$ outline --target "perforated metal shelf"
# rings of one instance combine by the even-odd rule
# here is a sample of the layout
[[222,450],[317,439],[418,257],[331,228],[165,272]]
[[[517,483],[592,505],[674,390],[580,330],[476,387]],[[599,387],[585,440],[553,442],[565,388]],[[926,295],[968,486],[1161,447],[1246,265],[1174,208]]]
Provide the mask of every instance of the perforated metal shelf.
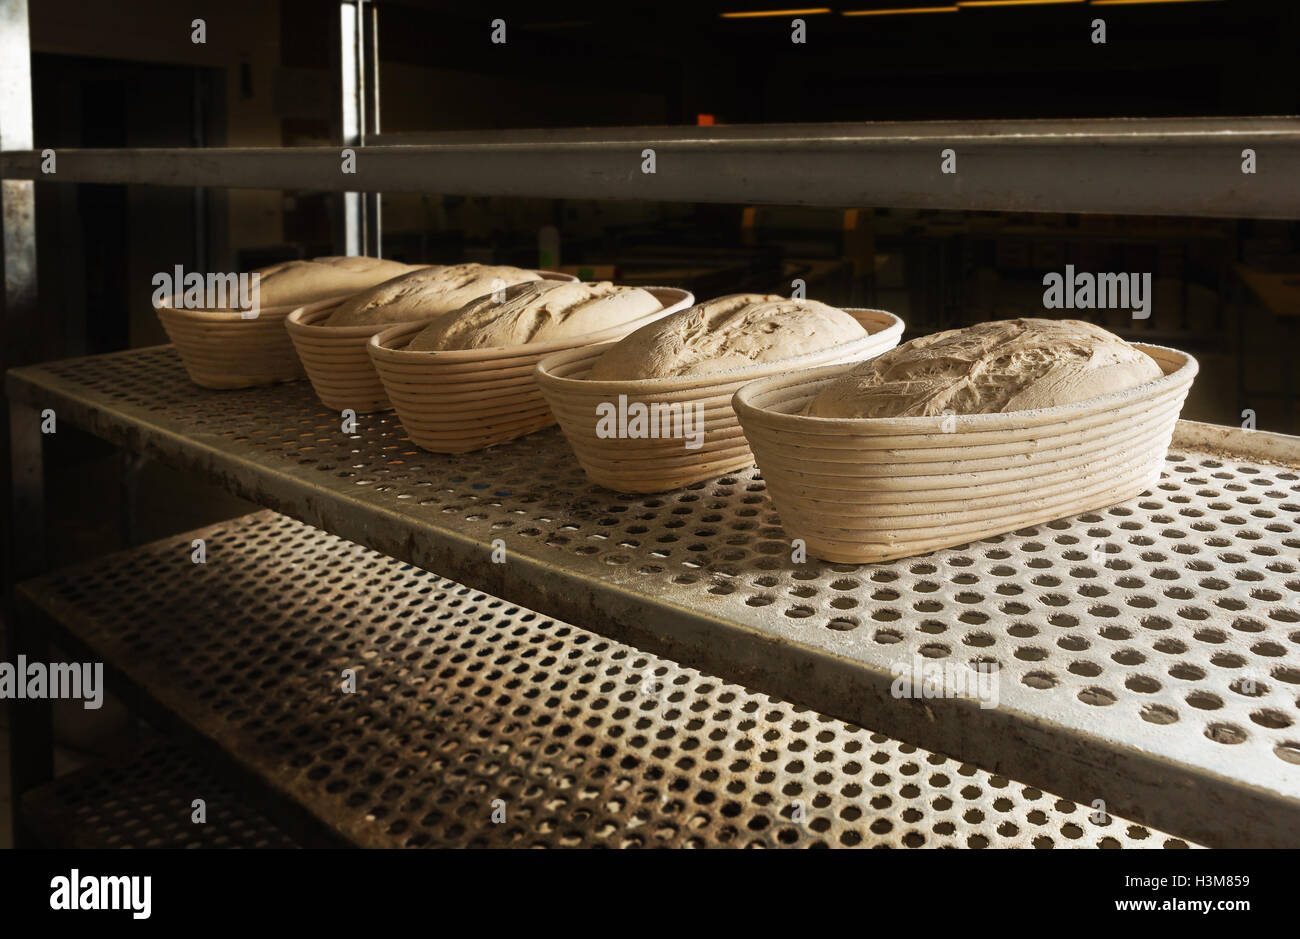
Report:
[[[1189,847],[1187,842],[964,764],[739,687],[494,598],[273,513],[263,512],[69,569],[23,586],[20,595],[82,652],[103,657],[116,686],[157,714],[172,713],[255,780],[305,808],[324,832],[363,846],[726,846]],[[357,693],[342,693],[344,668],[358,670]],[[207,563],[191,562],[193,538],[205,539]]]
[[[162,347],[16,370],[9,379],[11,397],[139,451],[193,470],[252,500],[396,557],[597,632],[815,709],[1061,792],[1087,805],[1100,797],[1114,811],[1212,845],[1300,845],[1300,507],[1300,449],[1295,438],[1253,433],[1256,450],[1291,466],[1244,456],[1240,435],[1181,428],[1162,480],[1153,491],[1119,506],[912,559],[867,566],[796,563],[755,469],[656,496],[619,495],[588,484],[554,429],[475,454],[442,457],[414,448],[391,413],[361,417],[356,433],[342,434],[338,416],[320,406],[306,382],[240,392],[207,392],[189,383],[173,351]],[[1000,706],[983,710],[966,698],[898,699],[891,694],[895,664],[923,661],[998,669]],[[494,538],[506,549],[506,563],[491,563]]]
[[[298,845],[241,796],[173,744],[157,741],[119,760],[85,767],[23,794],[22,805],[25,818],[46,847],[79,849],[294,848]],[[193,800],[202,798],[206,815],[203,824],[193,821]]]

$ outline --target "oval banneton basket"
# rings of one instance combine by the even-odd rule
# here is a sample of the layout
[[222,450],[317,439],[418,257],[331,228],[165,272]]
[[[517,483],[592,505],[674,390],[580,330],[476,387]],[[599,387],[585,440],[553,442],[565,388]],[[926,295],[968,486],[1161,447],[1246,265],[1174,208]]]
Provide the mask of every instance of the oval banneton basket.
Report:
[[[261,307],[256,318],[245,318],[238,312],[183,309],[173,306],[170,301],[154,308],[192,381],[207,389],[238,389],[301,379],[306,376],[303,366],[285,329],[286,319],[299,305]],[[331,308],[345,298],[337,297],[310,306]]]
[[660,301],[662,309],[619,326],[551,342],[469,350],[409,351],[402,347],[427,323],[400,324],[373,336],[368,346],[374,365],[411,441],[424,449],[441,453],[465,453],[519,437],[556,423],[533,377],[538,361],[557,352],[615,340],[651,322],[692,305],[694,296],[681,288],[644,287]]
[[850,367],[841,365],[752,382],[736,392],[734,405],[781,523],[791,538],[803,539],[811,555],[830,562],[867,563],[886,561],[950,547],[1122,502],[1155,485],[1183,403],[1199,366],[1187,353],[1157,346],[1137,345],[1160,366],[1165,375],[1141,386],[1071,404],[1034,410],[953,417],[817,418],[798,414],[809,399]]
[[[333,410],[351,409],[358,413],[382,411],[393,408],[366,348],[371,337],[400,324],[389,323],[329,327],[321,324],[334,310],[330,308],[293,310],[285,320],[285,327],[320,401]],[[543,279],[571,282],[578,280],[572,275],[547,271],[536,271]],[[412,321],[425,326],[430,320]]]
[[[731,405],[735,390],[756,379],[801,369],[872,358],[898,345],[904,322],[893,314],[879,310],[848,309],[870,334],[861,340],[780,361],[711,374],[674,378],[589,381],[584,378],[609,343],[550,356],[538,363],[537,382],[579,462],[591,481],[618,492],[641,493],[666,491],[751,466],[755,460]],[[702,414],[703,436],[696,419]]]

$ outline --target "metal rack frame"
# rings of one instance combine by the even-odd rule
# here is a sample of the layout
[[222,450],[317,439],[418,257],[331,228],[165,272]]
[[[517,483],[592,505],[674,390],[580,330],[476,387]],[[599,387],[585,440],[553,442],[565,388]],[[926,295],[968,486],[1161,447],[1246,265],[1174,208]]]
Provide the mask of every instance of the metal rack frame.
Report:
[[[367,415],[347,434],[304,382],[243,391],[196,393],[173,350],[159,347],[13,370],[6,383],[11,401],[31,415],[45,408],[105,439],[197,475],[248,499],[411,564],[723,678],[1048,788],[1087,804],[1100,797],[1114,812],[1213,845],[1293,846],[1300,838],[1294,688],[1300,681],[1296,551],[1300,538],[1300,439],[1182,422],[1162,481],[1137,501],[915,558],[863,566],[791,561],[789,543],[753,469],[656,496],[619,495],[589,484],[553,428],[475,455],[445,456],[418,450],[391,413]],[[919,660],[965,668],[980,661],[997,665],[1000,703],[988,710],[969,697],[896,697],[897,665]],[[490,561],[496,547],[506,548],[505,563]],[[30,416],[26,434],[40,438]]]
[[[374,58],[373,8],[364,0],[343,0],[341,144],[358,146],[357,173],[341,174],[337,148],[60,151],[57,175],[42,175],[39,153],[30,149],[30,101],[24,117],[20,93],[0,101],[0,175],[4,180],[5,340],[33,324],[35,269],[31,181],[303,189],[359,194],[407,191],[562,198],[1160,214],[1258,218],[1300,218],[1300,122],[1293,118],[1005,122],[560,130],[389,136],[379,133]],[[298,491],[283,468],[252,483],[232,476],[221,450],[170,440],[165,429],[134,436],[144,425],[119,424],[110,436],[145,452],[175,456],[241,492],[262,494],[262,501],[362,540],[388,508],[348,519],[343,510],[353,499],[337,492],[333,509],[309,502],[321,492]],[[30,397],[10,402],[13,543],[9,585],[44,568],[40,439],[33,431],[39,402]],[[34,709],[31,720],[15,721],[13,753],[25,767],[15,778],[15,796],[48,775],[48,715]],[[555,597],[573,582],[572,572],[548,572],[544,564],[524,563],[497,586],[542,608],[569,609]],[[400,557],[466,571],[476,540],[447,529],[434,551],[372,535],[375,546]],[[601,604],[596,626],[624,628],[635,622],[644,638],[654,635],[634,590],[602,591],[597,577],[585,575]],[[378,199],[349,198],[342,245],[375,252],[379,240]],[[0,0],[0,44],[14,55],[26,52],[26,0]],[[701,651],[716,618],[678,609],[677,629],[687,650]],[[39,654],[47,637],[24,633],[10,614],[11,646]],[[1188,828],[1192,803],[1185,799],[1159,820]],[[1241,174],[1241,151],[1248,146],[1259,153],[1260,173]],[[941,150],[957,151],[958,174],[940,172]],[[1268,835],[1267,812],[1245,820],[1250,833]],[[734,666],[770,680],[774,672],[743,659]],[[642,171],[645,149],[655,150],[656,172]],[[92,431],[98,419],[90,409],[82,414]],[[1254,442],[1288,449],[1260,434]],[[823,664],[835,671],[843,666],[830,655]]]

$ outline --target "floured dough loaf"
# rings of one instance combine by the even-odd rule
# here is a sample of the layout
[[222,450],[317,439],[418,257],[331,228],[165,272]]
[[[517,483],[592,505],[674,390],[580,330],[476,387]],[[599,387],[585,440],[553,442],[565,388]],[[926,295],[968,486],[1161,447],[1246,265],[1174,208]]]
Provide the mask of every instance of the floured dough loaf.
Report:
[[942,415],[948,409],[958,415],[1019,411],[1062,405],[1137,386],[1161,377],[1163,372],[1153,359],[1112,333],[1084,321],[1030,318],[990,322],[920,337],[861,364],[822,390],[804,409],[808,416],[846,418]]
[[708,374],[786,359],[861,339],[869,334],[850,314],[817,301],[788,299],[775,295],[739,294],[717,298],[670,315],[638,329],[607,350],[595,363],[586,377],[591,380],[628,380]]
[[618,286],[606,281],[590,283],[540,281],[515,285],[507,289],[500,303],[490,294],[472,301],[458,310],[441,317],[417,334],[407,346],[407,350],[441,350],[491,348],[549,341],[577,336],[628,323],[663,308],[654,296],[642,288]]
[[[415,266],[388,260],[362,256],[350,257],[331,256],[305,260],[295,260],[283,262],[259,269],[259,303],[264,307],[303,305],[331,298],[349,295],[419,269]],[[232,303],[225,309],[238,309],[237,304]]]
[[519,283],[542,280],[541,274],[511,266],[492,266],[473,263],[455,265],[425,268],[390,280],[350,298],[339,306],[322,324],[328,326],[348,326],[406,322],[438,316],[455,310],[472,300]]

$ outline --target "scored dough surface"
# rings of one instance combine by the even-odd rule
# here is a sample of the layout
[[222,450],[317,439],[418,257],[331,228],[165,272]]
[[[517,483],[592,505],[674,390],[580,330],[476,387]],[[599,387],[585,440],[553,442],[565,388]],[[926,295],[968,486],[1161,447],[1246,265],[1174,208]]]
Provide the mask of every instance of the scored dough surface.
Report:
[[1150,382],[1164,374],[1154,360],[1121,338],[1097,326],[1083,321],[1026,318],[990,322],[921,337],[862,363],[823,389],[805,408],[804,414],[817,417],[858,418],[941,415],[947,410],[959,415],[1021,411],[1073,403]]
[[467,263],[447,266],[423,268],[384,282],[345,301],[323,322],[327,326],[348,326],[408,322],[438,316],[456,310],[472,300],[515,284],[543,279],[537,272],[510,266],[498,266]]
[[[265,307],[303,305],[364,290],[396,277],[418,270],[419,266],[365,256],[326,256],[308,260],[295,260],[277,263],[257,270],[260,306]],[[223,309],[238,310],[238,303],[228,303]]]
[[586,378],[590,380],[627,380],[702,375],[786,359],[864,338],[869,334],[849,313],[816,301],[787,299],[778,295],[739,294],[720,297],[670,315],[638,329],[610,348],[594,364]]
[[405,348],[412,351],[421,351],[490,348],[545,342],[579,336],[630,322],[661,309],[663,305],[648,291],[635,287],[617,286],[607,281],[587,283],[538,281],[513,286],[507,289],[503,300],[499,301],[490,294],[477,298],[458,310],[441,317],[417,334]]

